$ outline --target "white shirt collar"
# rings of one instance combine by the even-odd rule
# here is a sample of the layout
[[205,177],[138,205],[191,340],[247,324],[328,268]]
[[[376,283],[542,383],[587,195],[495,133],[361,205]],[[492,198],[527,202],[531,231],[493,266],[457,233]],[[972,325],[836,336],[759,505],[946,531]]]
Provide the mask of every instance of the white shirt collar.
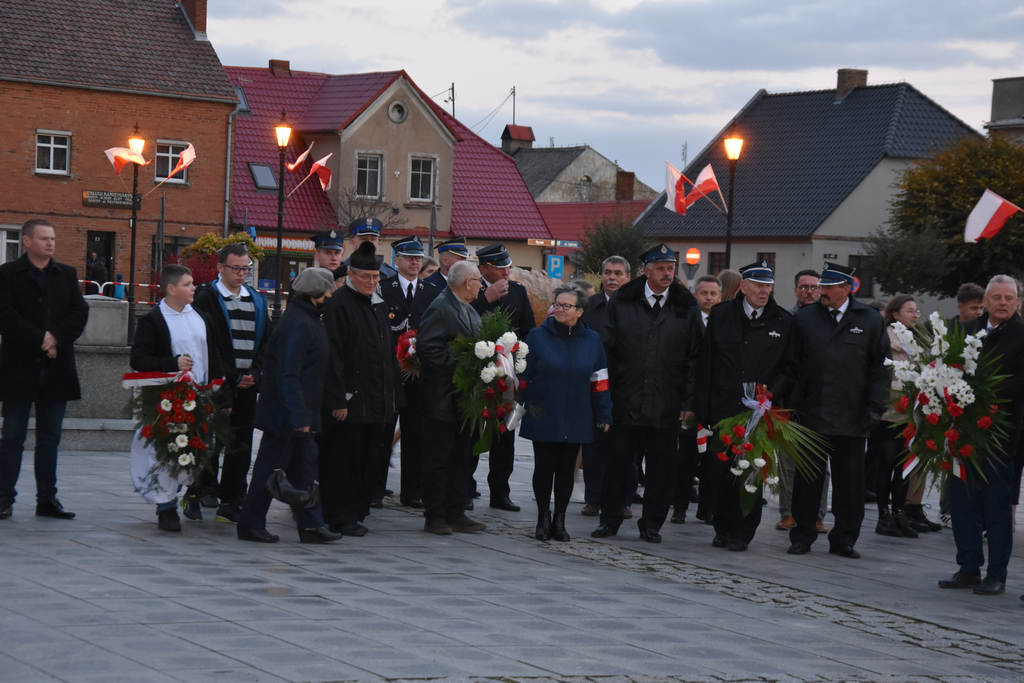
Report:
[[700,314],[702,318],[702,322],[706,327],[709,316],[709,313],[707,313],[702,310],[701,309]]
[[750,318],[752,313],[756,311],[759,318],[763,313],[764,307],[756,309],[750,304],[748,299],[744,296],[742,303],[745,314],[748,319]]
[[398,278],[401,288],[403,295],[407,292],[410,284],[412,285],[415,293],[416,287],[418,282],[418,278],[414,280],[408,280],[399,272]]
[[836,319],[837,322],[842,319],[845,313],[848,308],[850,300],[848,296],[842,304],[838,309],[834,309],[839,311],[837,318]]
[[[644,291],[647,302],[653,307],[656,301],[654,298],[655,294],[650,287],[648,282],[645,282],[645,286]],[[664,306],[668,298],[668,289],[667,289],[661,293],[660,305]]]
[[222,281],[218,278],[216,282],[217,288],[220,293],[226,298],[240,298],[244,293],[244,286],[240,289],[238,294],[233,293],[230,289],[226,287]]

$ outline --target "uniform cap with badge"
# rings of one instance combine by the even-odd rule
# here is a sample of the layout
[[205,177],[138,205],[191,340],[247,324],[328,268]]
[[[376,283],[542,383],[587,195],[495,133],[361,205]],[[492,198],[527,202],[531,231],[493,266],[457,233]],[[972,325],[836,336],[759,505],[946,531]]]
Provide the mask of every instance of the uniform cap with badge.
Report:
[[481,248],[477,250],[476,255],[480,263],[492,266],[498,268],[510,267],[512,262],[510,255],[503,243],[499,242]]
[[853,285],[855,280],[854,276],[855,268],[829,262],[826,262],[818,282],[819,286]]
[[364,216],[355,219],[349,223],[349,227],[350,235],[355,237],[371,235],[379,236],[383,225],[379,219],[371,216]]
[[760,284],[774,284],[774,275],[773,270],[766,260],[762,260],[739,268],[739,272],[744,280]]
[[417,236],[410,236],[397,240],[392,244],[392,248],[396,256],[400,256],[421,257],[425,255],[423,246]]
[[437,254],[446,253],[450,253],[463,258],[468,258],[469,254],[465,238],[463,237],[457,237],[441,242],[436,248]]
[[644,253],[641,257],[642,262],[646,264],[650,263],[667,262],[677,263],[678,259],[675,252],[665,244],[661,243]]
[[343,242],[343,236],[337,230],[324,231],[313,235],[310,238],[314,243],[316,249],[333,250],[343,251],[344,247]]

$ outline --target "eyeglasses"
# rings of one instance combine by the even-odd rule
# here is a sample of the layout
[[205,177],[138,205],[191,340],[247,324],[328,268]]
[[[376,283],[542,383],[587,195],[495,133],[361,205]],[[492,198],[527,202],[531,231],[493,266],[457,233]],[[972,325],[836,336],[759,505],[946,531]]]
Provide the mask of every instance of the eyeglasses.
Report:
[[224,267],[232,271],[237,274],[250,273],[253,269],[253,265],[239,266],[235,266],[225,265]]
[[573,304],[563,303],[555,303],[552,305],[552,309],[566,311],[581,308],[578,306]]
[[820,289],[819,285],[800,285],[796,288],[800,291],[814,291]]

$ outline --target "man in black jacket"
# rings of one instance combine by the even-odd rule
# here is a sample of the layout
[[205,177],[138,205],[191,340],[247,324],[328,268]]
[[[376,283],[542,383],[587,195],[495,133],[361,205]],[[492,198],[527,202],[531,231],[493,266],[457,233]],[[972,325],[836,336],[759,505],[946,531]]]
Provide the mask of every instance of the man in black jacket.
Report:
[[[483,287],[472,305],[481,316],[497,308],[501,308],[508,313],[511,320],[511,330],[522,340],[536,325],[527,290],[520,283],[510,280],[511,258],[503,243],[498,242],[477,250],[480,272],[483,278]],[[514,457],[515,430],[510,430],[493,440],[489,452],[488,484],[490,492],[490,507],[510,511],[519,511],[520,507],[512,502],[509,496],[510,491],[509,480],[513,471]],[[471,474],[475,472],[479,457],[474,457]],[[475,492],[475,480],[471,477],[471,492]]]
[[368,530],[361,522],[368,514],[385,453],[385,444],[390,442],[390,430],[397,405],[398,371],[383,301],[377,293],[380,261],[371,243],[362,243],[350,259],[346,286],[335,293],[326,306],[325,322],[330,348],[329,378],[324,393],[324,429],[320,462],[320,480],[322,488],[324,516],[331,530],[347,536],[364,536]]
[[[772,393],[777,406],[786,394],[784,366],[793,317],[773,300],[774,271],[765,261],[740,268],[742,278],[740,295],[713,308],[709,317],[699,356],[696,374],[696,404],[698,421],[710,427],[745,410],[742,400],[747,383],[763,383]],[[712,491],[715,537],[711,545],[737,551],[746,550],[761,520],[760,490],[756,502],[745,516],[740,505],[741,478],[729,473],[731,461],[724,462],[713,456],[705,461],[704,477]],[[728,451],[715,436],[716,448],[708,448],[713,452]]]
[[[417,237],[412,236],[395,241],[392,246],[398,271],[395,276],[381,281],[381,295],[385,303],[394,349],[400,336],[407,331],[417,329],[423,313],[440,291],[436,286],[418,277],[424,251],[423,246]],[[416,508],[422,508],[421,491],[422,452],[426,446],[422,436],[420,382],[417,377],[410,377],[403,382],[404,398],[400,413],[401,439],[401,465],[400,504]]]
[[36,515],[68,519],[74,518],[74,513],[64,510],[57,498],[56,477],[58,448],[67,401],[80,399],[80,389],[72,345],[84,330],[89,310],[78,287],[76,269],[53,260],[56,242],[54,226],[42,219],[31,219],[22,226],[22,257],[0,267],[0,398],[4,420],[0,445],[0,520],[11,516],[31,408],[35,404],[36,440],[34,464],[36,484]]
[[601,496],[601,523],[591,536],[602,537],[616,535],[622,522],[624,502],[623,485],[629,475],[633,454],[638,450],[645,452],[647,467],[643,514],[638,523],[641,538],[652,543],[661,543],[660,529],[667,515],[678,466],[677,436],[681,423],[691,419],[692,388],[689,381],[689,354],[692,331],[689,314],[696,306],[695,298],[674,279],[677,257],[664,243],[644,254],[644,275],[621,287],[610,302],[604,339],[608,355],[613,407],[612,448],[605,473]]
[[[834,526],[829,534],[829,552],[848,558],[859,558],[859,554],[854,548],[864,516],[865,460],[866,438],[885,410],[889,395],[890,374],[883,362],[890,352],[888,334],[878,311],[855,300],[850,294],[855,275],[853,268],[827,262],[820,278],[821,293],[819,301],[800,310],[795,317],[786,374],[793,385],[792,404],[801,423],[823,435],[829,444],[832,477]],[[797,472],[792,503],[796,526],[790,530],[790,554],[808,553],[817,535],[816,527],[817,511],[824,479],[821,469],[812,480]]]
[[[1004,451],[986,459],[983,479],[968,468],[966,482],[951,476],[948,486],[959,569],[951,579],[938,582],[941,588],[972,588],[976,594],[992,595],[1004,592],[1013,539],[1012,505],[1020,487],[1021,461],[1014,458],[1018,453],[1024,426],[1024,322],[1018,312],[1021,300],[1018,284],[1010,275],[994,275],[988,283],[984,295],[985,314],[965,324],[964,331],[968,334],[987,331],[982,347],[982,356],[997,357],[1001,374],[1007,375],[1000,386],[1001,410],[1009,416],[1008,435]],[[987,537],[989,555],[985,579],[981,579],[980,571],[984,561],[983,531]]]

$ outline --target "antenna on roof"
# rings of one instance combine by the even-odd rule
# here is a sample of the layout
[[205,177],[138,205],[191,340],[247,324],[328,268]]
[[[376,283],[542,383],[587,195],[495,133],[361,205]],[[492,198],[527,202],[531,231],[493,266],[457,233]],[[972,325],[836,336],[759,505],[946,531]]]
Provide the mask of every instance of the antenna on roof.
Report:
[[550,147],[554,147],[555,145],[554,138],[553,136],[549,136],[549,145]]
[[516,87],[513,85],[511,89],[512,105],[512,125],[515,125],[516,121]]
[[455,89],[454,82],[452,82],[448,91],[448,95],[443,102],[447,103],[451,103],[451,107],[452,109],[451,113],[454,119],[455,115]]
[[685,138],[681,147],[681,156],[682,168],[686,168],[688,161],[688,146],[687,141]]

